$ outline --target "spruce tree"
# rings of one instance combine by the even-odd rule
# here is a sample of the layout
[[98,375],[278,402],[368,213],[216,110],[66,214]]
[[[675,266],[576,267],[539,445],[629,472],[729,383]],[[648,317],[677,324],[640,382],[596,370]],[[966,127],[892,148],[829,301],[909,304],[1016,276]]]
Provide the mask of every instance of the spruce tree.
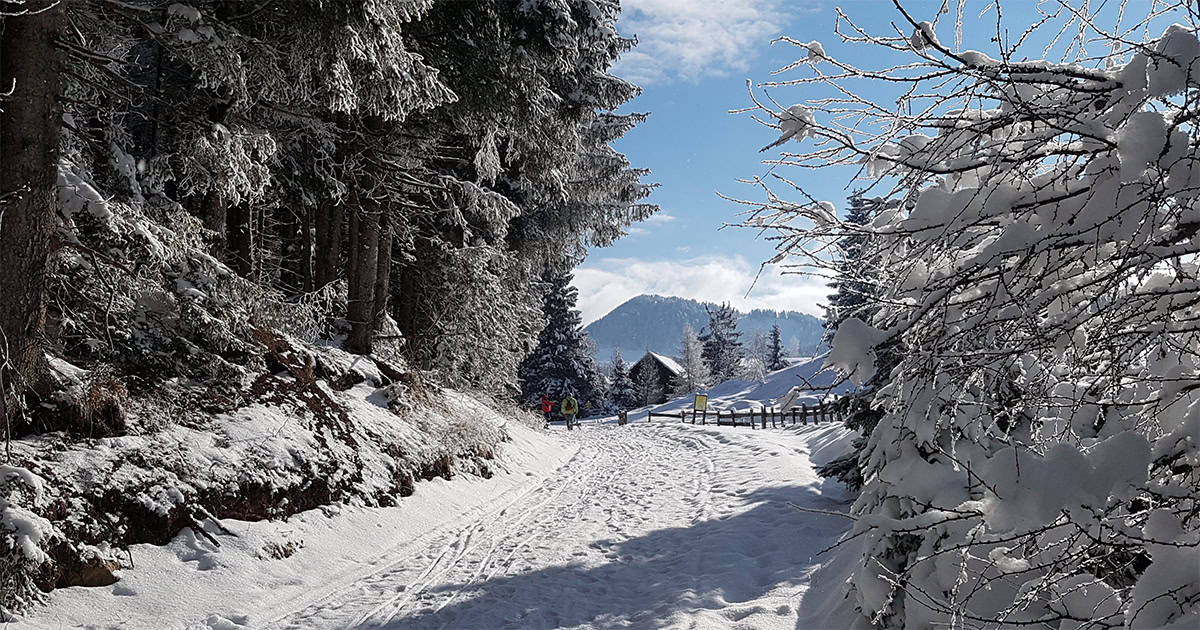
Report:
[[520,374],[522,397],[526,403],[532,405],[538,402],[543,394],[555,401],[560,401],[573,393],[582,406],[585,402],[594,400],[595,384],[598,379],[598,372],[591,355],[579,312],[575,308],[578,292],[571,284],[572,274],[547,272],[543,277],[544,290],[543,309],[546,324],[539,335],[537,346],[521,365]]
[[51,255],[56,213],[56,180],[62,119],[63,54],[56,40],[65,27],[65,3],[41,0],[21,5],[0,5],[0,16],[8,9],[16,11],[0,19],[0,93],[7,92],[0,100],[0,236],[0,346],[0,421],[7,423],[8,398],[19,401],[24,391],[36,388],[44,378],[44,334],[49,296],[46,270]]
[[[859,190],[848,198],[849,205],[845,222],[849,232],[838,240],[836,267],[838,274],[830,285],[835,291],[830,297],[826,312],[826,327],[825,344],[830,343],[840,324],[851,316],[869,323],[879,308],[879,292],[866,278],[874,264],[867,259],[870,243],[868,234],[862,230],[884,206],[883,200],[877,198],[865,199]],[[884,414],[870,404],[876,392],[888,383],[891,370],[899,360],[896,342],[892,342],[876,348],[877,370],[871,379],[848,394],[843,403],[846,407],[845,425],[861,434],[853,440],[850,452],[825,464],[817,469],[818,474],[838,479],[855,491],[863,486],[863,464],[859,456],[866,447],[869,436]]]
[[769,337],[769,350],[767,364],[767,371],[775,371],[787,367],[787,363],[784,358],[784,348],[780,326],[776,323],[772,328]]
[[629,367],[625,362],[618,348],[613,353],[609,368],[609,386],[607,392],[607,399],[610,406],[618,410],[624,410],[640,406],[634,384],[629,373]]
[[737,313],[727,302],[714,310],[706,306],[710,319],[709,324],[699,338],[703,346],[702,356],[709,366],[715,382],[720,383],[736,376],[739,372],[743,351],[740,339],[741,334],[737,329]]
[[[829,285],[834,290],[827,300],[824,343],[828,344],[840,323],[850,316],[855,316],[864,321],[870,321],[870,313],[863,312],[868,306],[871,297],[875,294],[865,276],[871,267],[868,261],[862,259],[869,236],[864,232],[853,232],[841,237],[835,254],[837,275]],[[848,199],[845,222],[848,227],[860,229],[869,224],[874,214],[884,205],[880,198],[864,199],[861,191],[855,191]]]

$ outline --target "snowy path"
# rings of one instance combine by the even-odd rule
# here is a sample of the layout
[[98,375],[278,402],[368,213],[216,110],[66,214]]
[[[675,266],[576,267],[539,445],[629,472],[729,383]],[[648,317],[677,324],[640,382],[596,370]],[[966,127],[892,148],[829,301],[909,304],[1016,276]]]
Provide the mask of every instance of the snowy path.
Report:
[[827,432],[817,429],[787,434],[641,424],[623,428],[609,426],[589,427],[567,437],[579,440],[578,453],[545,482],[498,502],[493,509],[413,543],[397,562],[266,626],[274,628],[525,628],[591,626],[730,627],[731,622],[744,622],[745,627],[795,627],[795,607],[813,556],[846,526],[842,521],[795,511],[786,502],[837,506],[819,493],[805,454],[808,441]]
[[[226,522],[240,535],[215,548],[186,530],[166,547],[139,545],[132,551],[138,565],[112,587],[63,589],[52,594],[50,606],[16,627],[50,628],[313,629],[352,628],[786,628],[825,627],[811,615],[835,594],[799,605],[812,573],[828,557],[813,557],[847,529],[843,519],[796,511],[786,503],[844,510],[841,486],[816,477],[810,459],[827,459],[844,451],[849,435],[839,426],[759,430],[638,423],[630,426],[588,425],[573,433],[555,429],[550,436],[521,429],[496,466],[509,472],[490,479],[462,478],[424,482],[396,508],[317,509],[280,522]],[[268,545],[296,540],[298,551],[279,560],[261,553]]]

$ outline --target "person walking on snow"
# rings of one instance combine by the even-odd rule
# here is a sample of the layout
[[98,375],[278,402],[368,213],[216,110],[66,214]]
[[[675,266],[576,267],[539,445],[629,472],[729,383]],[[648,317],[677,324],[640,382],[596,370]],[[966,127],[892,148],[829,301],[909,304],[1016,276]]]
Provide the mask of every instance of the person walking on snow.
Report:
[[541,409],[544,417],[545,425],[548,429],[549,425],[550,417],[553,408],[553,404],[544,392],[541,397]]
[[561,411],[566,419],[568,431],[574,428],[575,422],[575,417],[579,410],[578,403],[573,394],[569,394],[567,398],[562,401],[561,406]]

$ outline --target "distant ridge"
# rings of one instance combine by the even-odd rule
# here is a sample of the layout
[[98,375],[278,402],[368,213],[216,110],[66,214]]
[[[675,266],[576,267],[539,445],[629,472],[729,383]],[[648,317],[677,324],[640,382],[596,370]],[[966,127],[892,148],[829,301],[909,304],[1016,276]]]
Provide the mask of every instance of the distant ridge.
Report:
[[[588,325],[585,330],[596,344],[596,358],[606,362],[611,356],[614,349],[620,349],[623,356],[632,362],[649,350],[670,356],[677,356],[684,325],[689,324],[699,333],[708,323],[706,303],[684,298],[653,295],[639,295],[618,306],[606,315]],[[818,351],[823,330],[823,321],[808,314],[791,311],[777,311],[756,309],[746,313],[739,313],[738,327],[747,343],[755,330],[769,332],[772,325],[779,323],[787,355],[797,354],[810,355]]]

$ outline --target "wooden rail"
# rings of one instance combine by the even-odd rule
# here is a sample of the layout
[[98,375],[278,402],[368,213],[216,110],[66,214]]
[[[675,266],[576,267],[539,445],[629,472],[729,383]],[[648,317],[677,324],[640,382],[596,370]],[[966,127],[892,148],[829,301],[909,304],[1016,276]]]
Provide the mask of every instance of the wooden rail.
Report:
[[757,409],[752,408],[741,410],[706,410],[702,412],[692,409],[681,409],[676,412],[648,412],[647,421],[652,421],[655,417],[685,422],[706,425],[708,416],[713,415],[717,426],[748,426],[752,428],[766,428],[768,424],[773,427],[781,426],[808,425],[810,421],[814,424],[845,421],[844,397],[810,406],[802,404],[787,410],[781,410],[774,407],[762,406]]

